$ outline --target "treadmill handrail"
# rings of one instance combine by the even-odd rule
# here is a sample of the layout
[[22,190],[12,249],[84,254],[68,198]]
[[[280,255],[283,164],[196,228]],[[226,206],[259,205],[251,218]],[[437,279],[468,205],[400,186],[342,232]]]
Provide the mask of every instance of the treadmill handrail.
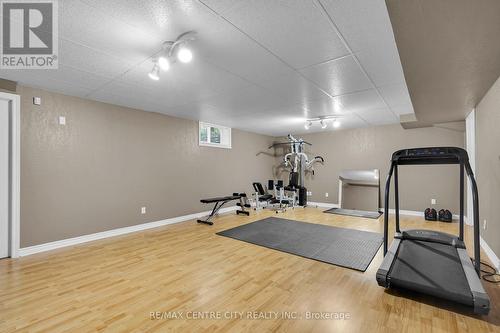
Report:
[[[430,147],[426,148],[415,148],[399,150],[392,154],[391,165],[387,177],[385,190],[384,213],[384,257],[387,253],[388,247],[388,232],[389,206],[390,186],[392,175],[399,165],[418,165],[441,164],[460,164],[461,168],[464,167],[471,184],[473,204],[473,223],[474,255],[474,266],[477,273],[480,277],[480,237],[479,214],[479,199],[477,186],[473,172],[469,162],[468,154],[464,149],[456,147]],[[395,212],[396,218],[396,231],[400,233],[399,226],[399,207],[397,195],[395,198],[396,202]],[[461,225],[459,230],[463,230],[463,219],[461,216],[460,221]],[[397,194],[397,187],[399,186],[395,177],[395,189]],[[430,151],[434,152],[431,155]]]

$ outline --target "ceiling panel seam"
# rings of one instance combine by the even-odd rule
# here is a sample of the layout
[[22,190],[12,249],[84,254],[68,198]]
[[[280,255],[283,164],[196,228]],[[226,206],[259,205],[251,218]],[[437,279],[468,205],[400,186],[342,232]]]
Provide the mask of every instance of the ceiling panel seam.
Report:
[[375,90],[384,103],[391,112],[394,115],[395,119],[399,120],[399,118],[387,102],[380,92],[373,80],[368,74],[365,68],[364,68],[347,41],[342,34],[338,28],[332,17],[330,16],[325,7],[320,0],[314,0],[314,4],[315,2],[320,7],[322,12],[328,19],[333,28],[342,42],[354,59],[364,74],[368,79],[373,86]]

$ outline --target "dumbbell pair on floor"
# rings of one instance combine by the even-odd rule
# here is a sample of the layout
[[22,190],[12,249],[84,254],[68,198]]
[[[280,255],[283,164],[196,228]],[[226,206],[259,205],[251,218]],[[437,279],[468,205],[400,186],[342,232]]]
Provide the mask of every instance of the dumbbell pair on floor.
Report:
[[449,210],[441,209],[438,214],[434,208],[427,208],[424,213],[425,219],[425,220],[430,221],[436,221],[438,220],[444,222],[452,222],[452,214]]

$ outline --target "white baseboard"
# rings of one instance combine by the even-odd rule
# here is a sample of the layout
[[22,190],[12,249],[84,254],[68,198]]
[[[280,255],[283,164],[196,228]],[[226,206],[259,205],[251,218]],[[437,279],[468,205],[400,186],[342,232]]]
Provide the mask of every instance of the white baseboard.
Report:
[[[424,212],[407,210],[399,210],[400,214],[402,215],[413,216],[417,216],[424,217]],[[455,220],[459,220],[459,215],[455,214],[453,214],[452,219]],[[389,213],[392,214],[396,213],[395,212],[395,209],[389,209]],[[464,217],[464,221],[466,224],[467,220],[467,218],[465,215]],[[379,208],[383,213],[384,209],[385,208]]]
[[310,206],[314,206],[328,208],[339,208],[339,206],[340,205],[331,203],[313,202],[308,202],[307,205]]
[[[317,202],[308,202],[308,206],[314,206],[328,208],[339,208],[338,204],[329,203]],[[419,211],[403,210],[399,209],[400,215],[415,216],[419,216],[423,217],[424,213]],[[389,209],[389,210],[390,215],[395,213],[395,209]],[[453,216],[454,221],[459,219],[459,215],[453,215]],[[383,212],[385,208],[379,208],[379,211]],[[464,221],[467,222],[467,218],[468,217],[464,216]]]
[[493,250],[492,250],[483,238],[481,236],[480,241],[481,246],[491,262],[496,269],[497,273],[498,272],[500,271],[500,260]]
[[[318,202],[308,202],[308,206],[314,206],[328,208],[340,208],[339,204],[328,203]],[[412,211],[408,210],[400,210],[400,214],[402,215],[419,216],[424,216],[423,212]],[[396,210],[392,209],[388,209],[390,214],[394,214]],[[379,211],[383,212],[384,210],[383,208],[379,208]]]
[[[38,253],[52,250],[64,247],[71,246],[88,242],[102,239],[126,234],[145,230],[159,227],[171,224],[178,223],[203,217],[209,215],[211,211],[204,212],[186,215],[167,219],[158,221],[141,224],[128,227],[120,228],[96,233],[47,243],[32,246],[19,249],[19,256],[26,256]],[[220,214],[234,211],[239,207],[235,206],[219,209]]]

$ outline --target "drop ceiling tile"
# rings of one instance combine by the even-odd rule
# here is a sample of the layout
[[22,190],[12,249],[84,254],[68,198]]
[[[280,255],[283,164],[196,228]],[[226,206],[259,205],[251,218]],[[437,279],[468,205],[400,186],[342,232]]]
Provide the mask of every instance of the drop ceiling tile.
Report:
[[332,27],[326,15],[311,1],[296,0],[288,1],[249,0],[241,3],[224,12],[223,16],[233,24],[284,60],[294,68],[300,68],[326,61],[349,53]]
[[356,56],[359,60],[361,64],[375,84],[377,86],[381,86],[395,84],[405,82],[404,76],[398,53],[395,45],[384,43],[386,44],[381,44],[376,47],[364,50],[356,53]]
[[370,109],[360,110],[355,113],[369,123],[375,125],[391,123],[399,123],[399,118],[392,113],[388,108],[383,108],[379,109]]
[[116,98],[122,98],[126,99],[133,95],[136,99],[148,100],[153,98],[154,94],[151,90],[147,89],[139,94],[137,92],[140,87],[139,85],[126,83],[118,80],[114,80],[109,82],[105,85],[95,90],[90,94],[89,93],[89,98],[95,98],[100,97],[104,98],[108,94]]
[[[160,80],[156,81],[149,79],[148,74],[154,65],[151,61],[145,61],[117,79],[122,82],[136,85],[140,91],[145,91],[162,101],[162,105],[171,106],[185,104],[220,94],[223,88],[228,86],[221,86],[221,91],[217,90],[217,85],[212,85],[208,84],[208,77],[203,78],[206,81],[195,82],[195,80],[191,81],[186,80],[185,75],[191,70],[196,71],[196,66],[192,67],[188,64],[175,63],[167,72],[160,71]],[[194,79],[196,78],[196,74],[192,74]]]
[[132,95],[126,96],[117,96],[105,91],[92,94],[91,100],[121,106],[128,108],[135,109],[143,111],[156,112],[160,112],[163,110],[162,107],[153,102],[142,99]]
[[74,68],[66,66],[60,64],[58,69],[42,70],[6,70],[2,71],[1,76],[6,79],[17,81],[22,84],[29,84],[32,82],[38,82],[41,80],[46,79],[55,80],[61,82],[65,82],[68,84],[83,88],[90,89],[103,85],[110,80],[109,78],[98,76],[100,75],[88,73]]
[[392,107],[391,108],[391,109],[394,113],[398,115],[409,114],[414,114],[414,110],[412,105],[411,104],[408,104],[404,105],[400,105]]
[[308,102],[320,100],[326,103],[331,101],[331,97],[325,93],[319,88],[296,72],[292,72],[287,74],[273,77],[267,80],[259,81],[258,85],[265,88],[271,93],[276,93],[294,104],[300,104],[304,106],[308,104]]
[[377,46],[382,41],[395,43],[393,35],[392,28],[386,6],[384,0],[319,0],[325,8],[328,14],[334,21],[342,35],[346,40],[350,47],[354,52]]
[[387,106],[377,93],[375,89],[371,89],[365,91],[348,94],[334,97],[333,99],[327,102],[319,101],[311,101],[306,106],[308,117],[312,118],[320,116],[349,114],[354,112],[355,113],[366,110],[386,108]]
[[80,97],[85,97],[90,91],[90,89],[69,83],[66,81],[61,81],[47,78],[39,77],[33,77],[26,81],[22,80],[18,80],[18,84],[25,86],[36,88],[62,94],[64,95]]
[[394,107],[411,104],[411,100],[405,83],[398,84],[392,85],[377,87],[383,97],[390,107]]
[[60,64],[105,77],[113,78],[121,74],[133,66],[133,63],[127,61],[122,58],[114,57],[100,51],[66,40],[60,40],[59,58]]
[[228,28],[210,36],[210,37],[197,40],[192,46],[195,56],[199,54],[200,57],[215,65],[250,81],[257,83],[263,80],[268,80],[272,77],[292,73],[292,69],[273,55],[261,47],[252,40],[234,28]]
[[219,108],[203,103],[193,103],[180,106],[177,106],[168,110],[168,114],[183,118],[198,120],[225,126],[234,127],[241,129],[245,124],[238,115],[236,115],[232,110]]
[[322,116],[339,115],[346,113],[345,109],[341,103],[340,99],[337,97],[326,101],[320,100],[310,101],[306,103],[305,108],[305,116],[308,118],[313,118]]
[[171,0],[167,1],[161,0],[146,1],[122,0],[82,0],[84,3],[112,16],[116,19],[138,28],[146,34],[150,34],[163,40],[172,40],[182,33],[193,30],[197,31],[201,38],[226,27],[227,23],[220,18],[199,2],[195,0]]
[[351,55],[321,64],[313,66],[300,70],[303,75],[333,96],[369,89],[373,87],[373,86]]
[[240,9],[241,9],[241,7],[245,5],[246,0],[200,0],[200,2],[204,4],[215,12],[219,14],[219,15],[223,15],[230,11],[234,11]]
[[238,117],[234,124],[234,125],[247,130],[270,135],[285,135],[291,133],[297,133],[297,130],[304,129],[304,124],[305,118],[298,116],[288,115],[284,116],[280,115],[269,114],[260,118],[245,115]]
[[108,13],[88,5],[80,1],[66,1],[60,2],[62,12],[59,29],[60,33],[60,37],[101,51],[130,61],[136,63],[143,60],[160,49],[162,41],[159,37],[153,34],[148,34],[141,30],[123,21],[116,19]]
[[254,114],[249,114],[250,117],[257,120],[263,120],[263,123],[267,121],[266,119],[276,118],[277,119],[281,119],[284,121],[287,119],[306,119],[308,115],[308,111],[300,104],[294,105],[279,105],[275,107],[268,109],[257,110]]
[[287,101],[279,95],[269,93],[265,90],[259,87],[254,87],[252,86],[238,91],[236,91],[229,95],[220,95],[210,98],[204,99],[203,102],[223,112],[230,112],[234,115],[240,115],[245,114],[253,116],[271,110],[280,108],[291,105],[290,101]]
[[365,110],[374,109],[386,108],[387,106],[379,95],[375,89],[371,89],[365,91],[339,96],[335,99],[338,99],[337,103],[341,105],[342,112],[357,112]]
[[193,85],[204,87],[215,92],[228,94],[247,87],[254,84],[224,69],[211,64],[201,59],[197,58],[188,64],[179,63],[173,64],[170,70],[166,75],[171,75],[175,78],[188,82]]

